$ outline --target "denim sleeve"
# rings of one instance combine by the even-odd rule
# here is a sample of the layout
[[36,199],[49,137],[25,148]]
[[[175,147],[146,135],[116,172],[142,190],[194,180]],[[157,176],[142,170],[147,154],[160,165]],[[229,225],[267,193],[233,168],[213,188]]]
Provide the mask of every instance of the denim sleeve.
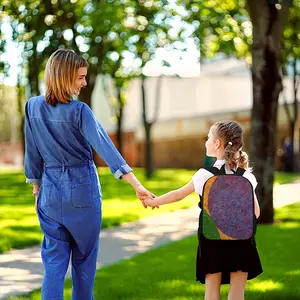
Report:
[[79,129],[81,133],[89,143],[105,162],[109,167],[111,171],[117,179],[121,179],[122,175],[124,175],[132,171],[132,170],[129,166],[116,148],[108,135],[101,125],[96,119],[95,116],[89,106],[83,103],[79,120]]
[[25,140],[25,153],[24,166],[26,179],[26,183],[28,183],[36,185],[40,185],[42,176],[43,168],[43,160],[38,150],[33,136],[32,129],[30,125],[28,110],[28,101],[25,106],[25,122],[24,126]]

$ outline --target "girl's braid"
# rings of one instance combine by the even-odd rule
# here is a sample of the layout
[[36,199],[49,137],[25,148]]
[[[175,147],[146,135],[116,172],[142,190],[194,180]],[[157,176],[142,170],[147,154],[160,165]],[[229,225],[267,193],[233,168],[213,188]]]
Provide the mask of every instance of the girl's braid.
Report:
[[246,152],[242,151],[243,143],[243,131],[241,127],[237,122],[231,121],[222,121],[216,123],[213,125],[215,137],[221,139],[224,145],[225,157],[224,157],[229,168],[234,168],[239,167],[248,169],[248,156]]

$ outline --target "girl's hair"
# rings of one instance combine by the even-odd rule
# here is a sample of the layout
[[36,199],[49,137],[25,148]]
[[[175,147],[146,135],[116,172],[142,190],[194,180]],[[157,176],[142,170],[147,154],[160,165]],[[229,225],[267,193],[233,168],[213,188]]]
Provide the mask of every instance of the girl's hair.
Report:
[[236,122],[232,121],[221,121],[216,123],[212,127],[212,132],[215,139],[221,139],[224,145],[224,149],[225,153],[224,157],[229,168],[233,168],[240,167],[248,170],[249,159],[248,161],[248,156],[246,152],[242,151],[243,145],[243,130],[240,125]]
[[46,102],[52,106],[56,106],[57,103],[69,103],[71,99],[74,92],[74,85],[77,75],[78,69],[82,67],[88,67],[87,61],[82,57],[77,55],[73,50],[63,49],[58,49],[51,55],[47,62],[45,72],[45,76],[46,94],[45,98]]

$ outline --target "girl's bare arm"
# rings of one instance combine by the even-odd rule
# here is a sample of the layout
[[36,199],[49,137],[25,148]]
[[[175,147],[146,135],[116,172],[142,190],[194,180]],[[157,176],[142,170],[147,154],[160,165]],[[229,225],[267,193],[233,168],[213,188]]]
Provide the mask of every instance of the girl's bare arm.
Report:
[[192,193],[195,189],[194,190],[194,185],[192,181],[189,182],[189,183],[182,187],[178,189],[167,193],[152,200],[149,198],[146,200],[145,201],[148,206],[156,206],[163,205],[169,203],[175,202],[181,200]]
[[254,209],[256,217],[257,219],[260,215],[260,209],[256,194],[254,192],[255,207],[255,211]]

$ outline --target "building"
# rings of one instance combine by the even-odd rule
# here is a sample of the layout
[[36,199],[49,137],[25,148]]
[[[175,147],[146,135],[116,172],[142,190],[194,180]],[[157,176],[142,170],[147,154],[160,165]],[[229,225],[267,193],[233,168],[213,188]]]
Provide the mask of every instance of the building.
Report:
[[[147,110],[148,121],[153,119],[155,107],[158,81],[161,80],[160,99],[157,112],[157,122],[153,125],[152,134],[152,143],[154,167],[159,168],[165,167],[192,168],[196,169],[202,166],[205,155],[204,144],[208,130],[214,122],[224,119],[232,119],[240,122],[246,131],[245,150],[249,150],[249,140],[251,119],[252,97],[252,82],[249,69],[244,60],[228,59],[209,63],[202,66],[201,75],[197,77],[183,78],[174,76],[150,77],[146,80]],[[142,120],[141,82],[138,78],[131,82],[127,92],[127,103],[124,108],[123,127],[123,136],[124,150],[122,154],[131,166],[144,166],[144,130]],[[116,144],[116,125],[114,121],[114,108],[111,102],[115,94],[112,82],[109,78],[98,76],[92,99],[92,108],[97,118]],[[22,164],[22,146],[13,134],[10,141],[2,142],[0,146],[0,164]],[[280,97],[280,103],[278,115],[278,132],[277,139],[279,154],[282,140],[285,136],[289,136],[288,120],[282,104],[284,99]],[[288,103],[292,103],[292,78],[284,78],[284,85]],[[12,122],[17,111],[16,107],[11,114]],[[277,169],[281,169],[279,155],[277,161]],[[96,160],[99,165],[104,163],[96,155]],[[295,138],[299,141],[299,135]],[[18,126],[14,126],[16,131]],[[300,128],[296,131],[300,133]]]
[[[252,82],[250,72],[245,62],[233,59],[229,59],[204,65],[200,76],[190,78],[168,77],[151,77],[146,80],[147,111],[149,119],[153,118],[156,98],[156,91],[158,80],[162,80],[161,85],[159,107],[157,113],[157,122],[153,125],[152,136],[152,141],[154,164],[155,168],[167,167],[190,168],[198,168],[203,165],[205,154],[204,144],[208,130],[214,122],[224,119],[232,119],[241,123],[246,132],[245,145],[245,150],[249,150],[252,98]],[[132,81],[127,93],[128,102],[124,109],[123,131],[124,135],[124,156],[131,166],[144,166],[144,131],[142,123],[141,88],[141,81],[137,79]],[[116,127],[113,123],[112,107],[107,99],[114,94],[111,82],[106,78],[98,78],[97,86],[93,95],[92,107],[97,117],[115,142]],[[288,120],[283,107],[283,99],[281,96],[278,117],[278,149],[283,138],[289,135]],[[284,85],[288,103],[292,103],[292,82],[291,78],[284,78]],[[280,160],[278,156],[276,167],[280,168]]]

